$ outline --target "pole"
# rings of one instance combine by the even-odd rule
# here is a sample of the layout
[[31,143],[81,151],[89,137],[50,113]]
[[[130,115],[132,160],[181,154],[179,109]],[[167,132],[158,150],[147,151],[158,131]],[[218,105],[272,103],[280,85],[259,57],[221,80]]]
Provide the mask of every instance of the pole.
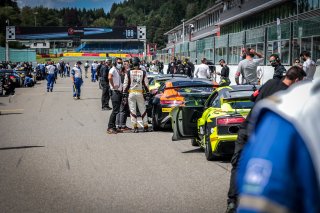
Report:
[[183,24],[183,33],[182,31],[183,37],[183,44],[184,44],[185,30],[185,28],[184,23],[185,19],[182,20]]
[[147,43],[145,38],[144,43],[144,51],[145,55],[144,60],[148,59],[147,58]]
[[[6,29],[6,45],[5,43],[6,49],[6,58],[5,58],[8,63],[9,60],[9,43],[7,38],[8,38],[7,32],[8,34],[8,29]],[[10,26],[10,23],[8,18],[6,21],[7,26]]]

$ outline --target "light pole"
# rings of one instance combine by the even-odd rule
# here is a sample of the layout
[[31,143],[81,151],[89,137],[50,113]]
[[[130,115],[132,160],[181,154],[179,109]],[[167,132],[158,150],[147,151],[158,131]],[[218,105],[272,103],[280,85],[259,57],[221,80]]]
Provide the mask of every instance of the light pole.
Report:
[[38,12],[34,12],[35,24],[35,28],[37,25],[37,19],[36,19]]
[[182,34],[183,38],[182,36],[183,40],[183,44],[184,44],[185,30],[184,24],[185,20],[186,19],[182,19],[181,21],[183,25]]
[[7,29],[10,25],[10,22],[8,18],[6,21],[7,28],[6,26],[6,44],[5,42],[6,49],[6,60],[8,63],[9,59],[9,48],[8,37],[7,32],[8,34],[8,29]]

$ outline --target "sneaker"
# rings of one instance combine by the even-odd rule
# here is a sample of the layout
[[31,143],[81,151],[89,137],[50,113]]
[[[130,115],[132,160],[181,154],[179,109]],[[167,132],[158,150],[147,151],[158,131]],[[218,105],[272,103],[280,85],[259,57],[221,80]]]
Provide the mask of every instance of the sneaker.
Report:
[[137,127],[136,126],[133,130],[134,133],[139,133],[139,131]]
[[76,99],[77,101],[77,97],[73,97],[75,101]]
[[235,203],[234,202],[230,202],[227,207],[226,212],[227,213],[236,213],[237,208]]
[[126,126],[125,126],[120,128],[123,132],[126,131],[131,131],[133,129]]
[[149,130],[148,126],[145,126],[143,130],[143,132],[149,132]]
[[117,131],[114,129],[107,129],[107,133],[110,134],[117,134]]
[[77,97],[78,101],[80,98],[81,97]]
[[122,133],[124,131],[118,128],[116,130],[117,133]]
[[107,110],[112,110],[112,108],[108,106],[104,108]]

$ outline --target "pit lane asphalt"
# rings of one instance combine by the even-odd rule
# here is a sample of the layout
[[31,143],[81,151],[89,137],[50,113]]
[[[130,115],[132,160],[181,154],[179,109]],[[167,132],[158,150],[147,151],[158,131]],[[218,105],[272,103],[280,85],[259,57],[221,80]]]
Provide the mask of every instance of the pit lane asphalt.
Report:
[[12,97],[0,97],[0,206],[1,212],[181,212],[223,212],[226,207],[226,200],[231,166],[229,162],[207,162],[203,153],[198,147],[192,147],[189,140],[176,142],[171,141],[172,132],[128,133],[113,135],[106,135],[107,122],[111,111],[101,111],[100,91],[97,83],[93,83],[86,79],[82,88],[82,100],[72,100],[72,86],[70,78],[60,79],[59,77],[52,93],[46,93],[46,81],[39,82],[34,88],[16,88],[16,95]]

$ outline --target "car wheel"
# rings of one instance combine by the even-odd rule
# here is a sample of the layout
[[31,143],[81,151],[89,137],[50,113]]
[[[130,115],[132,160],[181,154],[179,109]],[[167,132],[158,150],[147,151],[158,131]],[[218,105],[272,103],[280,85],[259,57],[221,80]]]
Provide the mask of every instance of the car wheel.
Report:
[[197,142],[195,138],[191,139],[191,145],[194,146],[199,146],[199,143]]
[[210,161],[214,160],[215,158],[214,154],[213,154],[210,140],[209,136],[206,132],[204,136],[205,148],[205,155],[207,160]]
[[158,121],[158,113],[157,115],[156,111],[154,106],[152,109],[152,125],[153,131],[159,131],[160,129],[160,127]]

